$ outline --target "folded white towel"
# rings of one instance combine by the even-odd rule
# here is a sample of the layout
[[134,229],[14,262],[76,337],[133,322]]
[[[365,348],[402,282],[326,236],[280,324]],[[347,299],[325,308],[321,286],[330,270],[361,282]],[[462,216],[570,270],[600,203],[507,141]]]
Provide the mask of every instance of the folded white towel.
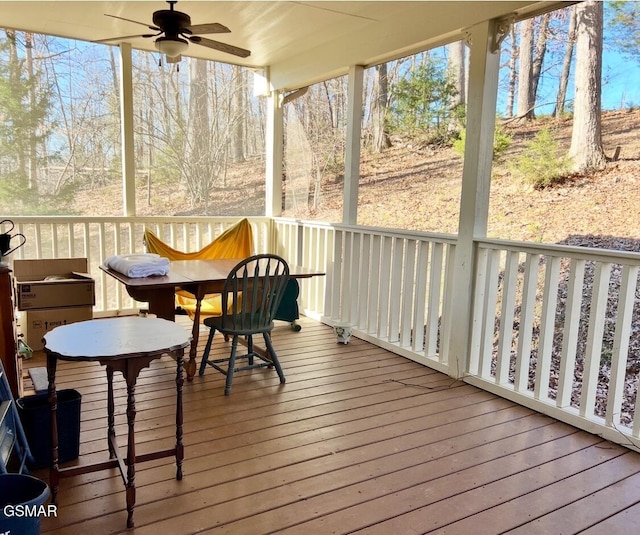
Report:
[[143,253],[145,254],[118,255],[107,258],[104,262],[105,266],[121,273],[131,278],[140,278],[157,275],[160,276],[168,275],[170,260],[155,253]]

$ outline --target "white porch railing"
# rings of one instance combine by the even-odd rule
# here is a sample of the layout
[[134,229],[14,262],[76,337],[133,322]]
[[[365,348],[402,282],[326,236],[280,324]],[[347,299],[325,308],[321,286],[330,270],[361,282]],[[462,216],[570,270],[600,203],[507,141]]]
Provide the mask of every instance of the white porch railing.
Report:
[[326,282],[324,300],[324,320],[331,324],[339,321],[350,323],[359,337],[446,373],[448,369],[447,333],[451,324],[448,314],[447,288],[451,282],[449,274],[450,261],[455,249],[455,237],[421,232],[399,231],[376,228],[316,223],[297,223],[278,220],[276,226],[278,238],[286,249],[298,251],[299,258],[304,264],[326,269]]
[[640,403],[636,395],[640,365],[640,287],[638,282],[639,254],[578,247],[548,245],[540,246],[517,242],[483,240],[477,242],[477,254],[471,346],[467,381],[582,428],[637,449],[640,445],[640,416],[636,417]]
[[[48,217],[12,217],[17,231],[25,235],[27,243],[10,256],[10,260],[23,258],[36,259],[87,257],[90,271],[96,282],[96,303],[94,310],[95,316],[122,314],[136,311],[139,305],[129,297],[121,285],[98,268],[110,255],[144,252],[143,235],[145,228],[150,228],[163,240],[175,248],[186,251],[199,250],[227,228],[237,222],[239,218],[187,218],[181,219],[152,217],[146,218],[111,217]],[[256,252],[265,252],[271,249],[273,241],[273,224],[270,218],[251,218]]]
[[[593,249],[492,240],[477,240],[474,291],[469,300],[472,314],[466,381],[527,406],[636,449],[640,449],[640,417],[635,418],[640,402],[636,397],[640,367],[640,291],[638,280],[640,254]],[[449,311],[452,265],[456,247],[456,236],[301,221],[279,218],[251,218],[257,252],[277,252],[293,263],[324,271],[327,275],[301,281],[301,306],[304,313],[331,324],[340,321],[351,323],[358,337],[444,372],[449,372],[449,342],[454,334],[470,327],[458,324]],[[96,315],[118,314],[136,310],[136,306],[121,286],[97,268],[109,255],[142,252],[142,231],[148,226],[174,247],[189,251],[199,249],[235,222],[238,218],[102,218],[14,217],[18,230],[27,236],[27,244],[13,253],[12,258],[88,257],[92,275],[96,278]]]

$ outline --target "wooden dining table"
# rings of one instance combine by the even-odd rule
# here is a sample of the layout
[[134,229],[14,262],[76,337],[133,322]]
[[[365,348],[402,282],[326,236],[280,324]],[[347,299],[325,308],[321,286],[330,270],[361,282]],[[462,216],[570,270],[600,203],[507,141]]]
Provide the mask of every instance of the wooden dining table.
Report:
[[[194,295],[199,304],[207,294],[221,293],[225,281],[229,273],[242,259],[201,259],[199,260],[181,260],[171,261],[167,275],[132,278],[101,264],[100,269],[123,284],[129,294],[134,300],[149,303],[149,313],[164,319],[175,321],[175,290],[185,290]],[[200,323],[200,311],[197,305],[193,325],[192,338],[189,356],[189,360],[186,366],[187,378],[190,382],[196,373],[196,360]],[[296,265],[289,265],[291,278],[301,279],[324,275],[324,272]]]

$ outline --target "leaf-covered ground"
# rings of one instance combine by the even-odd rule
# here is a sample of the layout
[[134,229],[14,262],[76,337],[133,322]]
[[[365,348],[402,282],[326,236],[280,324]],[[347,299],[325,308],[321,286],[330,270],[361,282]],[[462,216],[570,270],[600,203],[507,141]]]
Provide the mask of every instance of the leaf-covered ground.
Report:
[[[494,165],[491,189],[488,233],[490,237],[527,241],[555,243],[574,235],[592,235],[640,238],[640,219],[638,215],[640,192],[640,111],[607,112],[603,118],[603,142],[606,155],[612,157],[617,146],[621,147],[618,161],[609,163],[606,170],[587,175],[575,176],[563,184],[537,191],[513,174],[512,169],[525,144],[542,126],[552,129],[561,146],[569,149],[571,122],[538,121],[527,127],[509,127],[515,140],[504,157]],[[462,168],[461,158],[451,149],[433,149],[413,143],[399,143],[383,154],[365,156],[360,189],[359,224],[378,225],[457,234]],[[340,217],[338,193],[326,196],[339,206],[337,210],[327,210],[328,220],[337,221]]]
[[[535,190],[511,171],[525,144],[542,126],[552,129],[563,148],[569,148],[571,122],[537,121],[528,126],[508,126],[514,142],[502,159],[494,165],[491,189],[488,235],[495,238],[554,243],[575,235],[589,234],[622,238],[640,238],[640,218],[637,213],[640,190],[640,110],[606,112],[603,116],[603,142],[606,154],[611,157],[619,145],[620,157],[603,171],[588,175],[574,177],[563,184],[544,190]],[[359,191],[358,224],[457,234],[462,170],[462,159],[450,148],[433,148],[417,142],[395,138],[393,147],[380,154],[363,153]],[[181,185],[152,182],[151,191],[147,190],[146,177],[138,180],[136,206],[138,215],[209,215],[213,216],[260,215],[264,213],[264,162],[256,158],[227,171],[227,187],[215,190],[206,206],[191,206]],[[298,202],[296,211],[286,213],[300,218],[339,222],[342,217],[342,177],[326,173],[323,179],[322,194],[315,208],[310,203]],[[79,192],[75,205],[77,214],[100,216],[122,215],[122,185],[116,182],[100,189]]]

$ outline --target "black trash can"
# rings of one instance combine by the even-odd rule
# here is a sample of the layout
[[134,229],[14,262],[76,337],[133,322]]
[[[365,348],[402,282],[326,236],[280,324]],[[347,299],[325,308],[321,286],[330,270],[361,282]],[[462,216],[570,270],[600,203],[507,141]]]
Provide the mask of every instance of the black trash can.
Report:
[[43,505],[50,495],[48,484],[32,476],[23,474],[1,474],[0,479],[0,533],[7,533],[19,535],[38,535],[40,531],[41,518],[50,514],[55,514],[55,507]]
[[[28,463],[29,468],[34,469],[49,467],[51,463],[51,416],[47,393],[35,394],[37,395],[19,398],[16,403],[27,441],[34,459],[33,463]],[[59,463],[70,461],[79,458],[81,395],[78,391],[71,389],[57,391],[57,399],[58,457]]]

